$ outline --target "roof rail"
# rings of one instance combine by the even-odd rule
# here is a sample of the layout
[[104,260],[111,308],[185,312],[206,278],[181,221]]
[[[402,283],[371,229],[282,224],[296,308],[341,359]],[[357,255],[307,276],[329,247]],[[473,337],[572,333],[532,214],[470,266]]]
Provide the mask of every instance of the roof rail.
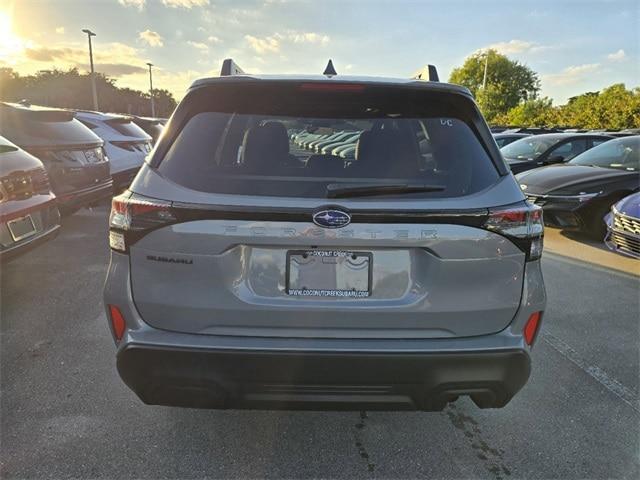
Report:
[[224,60],[222,66],[220,76],[244,75],[246,73],[230,58]]
[[415,80],[423,80],[435,82],[439,82],[439,78],[437,70],[434,65],[429,64],[416,72],[414,74],[411,78]]

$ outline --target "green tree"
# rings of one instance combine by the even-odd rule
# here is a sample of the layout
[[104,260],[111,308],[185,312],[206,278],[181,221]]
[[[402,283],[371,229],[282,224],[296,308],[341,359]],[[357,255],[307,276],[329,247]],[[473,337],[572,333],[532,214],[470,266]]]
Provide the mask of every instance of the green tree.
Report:
[[640,128],[640,89],[627,90],[624,84],[614,84],[599,92],[589,92],[569,99],[568,103],[560,108],[560,117],[562,122],[584,128],[606,128],[611,129]]
[[10,68],[4,67],[0,69],[0,99],[6,98],[10,98],[15,97],[17,89],[18,91],[21,83],[20,80],[20,76]]
[[[466,86],[476,98],[478,104],[486,118],[490,121],[499,116],[505,114],[524,100],[535,99],[540,89],[540,82],[537,74],[525,65],[511,59],[491,49],[485,52],[479,52],[467,58],[462,66],[453,70],[450,77],[449,82]],[[485,61],[487,66],[486,88],[483,88]]]
[[552,104],[552,100],[546,97],[524,101],[504,114],[497,116],[494,120],[497,124],[508,125],[514,125],[530,127],[541,127],[553,125],[558,123],[558,110]]
[[530,100],[521,103],[504,114],[496,117],[494,121],[499,124],[516,125],[526,127],[542,126],[555,127],[572,127],[594,129],[611,129],[640,128],[640,88],[629,90],[622,84],[614,84],[604,89],[600,92],[589,92],[570,98],[565,105],[553,106],[550,99],[546,98]]
[[[93,109],[93,103],[91,89],[91,80],[89,74],[82,74],[76,69],[71,69],[67,71],[55,70],[46,70],[40,71],[33,75],[21,76],[10,68],[0,68],[0,100],[9,101],[18,101],[25,99],[34,104],[64,108],[81,109]],[[117,87],[115,80],[101,74],[96,74],[96,87],[99,100],[99,106],[102,111],[146,116],[151,115],[150,98],[148,94],[137,90]],[[176,106],[176,101],[168,90],[154,90],[156,110],[156,115],[166,117],[172,113]]]
[[161,116],[168,117],[172,113],[176,106],[176,102],[172,94],[168,90],[164,89],[154,89],[153,91],[156,114]]

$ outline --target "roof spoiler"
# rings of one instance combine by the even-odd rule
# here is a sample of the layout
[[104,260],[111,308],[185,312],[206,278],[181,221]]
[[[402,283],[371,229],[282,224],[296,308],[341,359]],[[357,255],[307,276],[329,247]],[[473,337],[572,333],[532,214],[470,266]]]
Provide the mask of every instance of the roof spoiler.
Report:
[[244,75],[246,73],[230,58],[224,60],[222,66],[220,76]]
[[429,64],[416,72],[414,74],[411,78],[415,80],[423,80],[435,82],[439,82],[439,78],[437,70],[434,65]]

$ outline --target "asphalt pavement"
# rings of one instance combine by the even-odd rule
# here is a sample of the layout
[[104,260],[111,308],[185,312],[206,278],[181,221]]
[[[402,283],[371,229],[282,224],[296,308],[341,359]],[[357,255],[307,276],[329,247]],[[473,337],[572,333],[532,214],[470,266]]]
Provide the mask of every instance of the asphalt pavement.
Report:
[[5,478],[257,478],[523,478],[640,478],[640,320],[640,278],[630,274],[545,252],[543,265],[549,301],[541,336],[533,352],[533,372],[529,382],[505,409],[481,410],[464,398],[439,413],[239,411],[212,411],[145,406],[121,382],[115,370],[113,345],[103,311],[101,292],[108,261],[106,208],[84,210],[66,220],[59,238],[1,267],[0,393],[0,477]]

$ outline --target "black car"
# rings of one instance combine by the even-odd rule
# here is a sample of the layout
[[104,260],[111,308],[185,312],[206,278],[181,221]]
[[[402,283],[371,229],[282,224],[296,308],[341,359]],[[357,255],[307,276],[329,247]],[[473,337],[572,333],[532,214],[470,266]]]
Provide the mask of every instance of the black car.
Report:
[[615,137],[624,137],[631,136],[640,135],[640,128],[628,128],[630,129],[626,129],[609,133],[611,135]]
[[543,207],[545,224],[568,230],[581,230],[593,237],[601,240],[605,236],[606,228],[603,218],[614,204],[622,198],[640,189],[640,136],[632,136],[609,141],[582,154],[565,164],[544,167],[521,173],[516,176],[529,201]]
[[524,133],[533,135],[537,135],[551,133],[561,133],[562,131],[556,128],[540,127],[516,127],[518,128],[509,129],[503,133]]
[[75,118],[75,112],[52,108],[0,102],[0,134],[42,161],[47,171],[52,189],[56,196],[61,213],[70,213],[82,207],[112,196],[112,181],[108,160],[104,153],[102,140]]
[[502,148],[507,145],[523,138],[531,136],[531,134],[525,133],[517,133],[504,132],[500,133],[492,134],[499,148]]
[[164,128],[164,119],[148,117],[144,117],[134,116],[132,118],[133,122],[141,128],[148,134],[152,137],[154,145],[158,139],[162,132]]
[[502,148],[501,152],[514,174],[542,166],[567,162],[580,154],[613,138],[612,136],[593,134],[550,133],[532,136],[518,140]]

